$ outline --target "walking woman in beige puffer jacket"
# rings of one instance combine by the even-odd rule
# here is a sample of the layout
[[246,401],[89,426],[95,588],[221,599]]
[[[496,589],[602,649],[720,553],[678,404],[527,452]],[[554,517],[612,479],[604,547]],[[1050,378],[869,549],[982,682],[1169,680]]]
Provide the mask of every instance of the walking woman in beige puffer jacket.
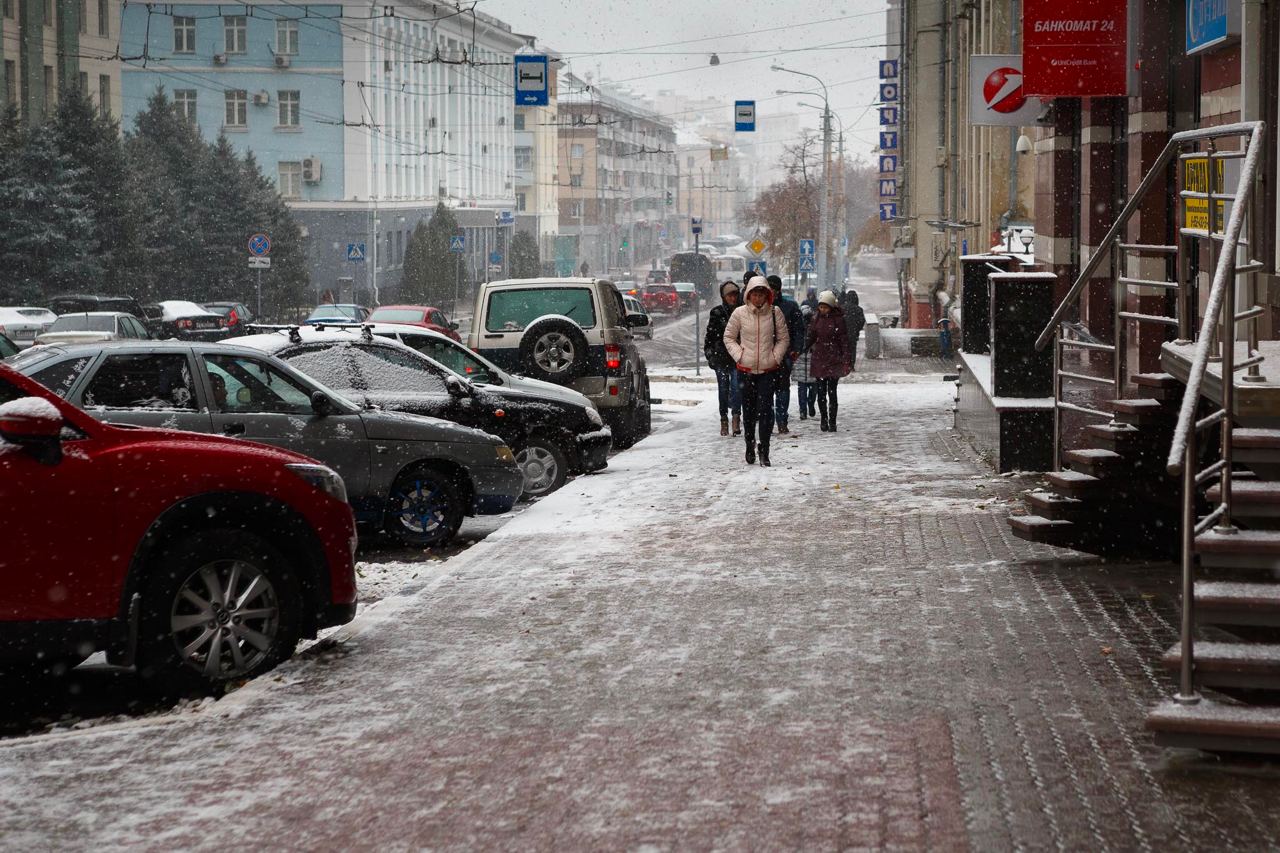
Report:
[[759,461],[762,466],[770,466],[769,452],[776,382],[789,347],[789,331],[783,312],[773,304],[773,294],[765,277],[758,274],[746,283],[745,304],[735,309],[729,319],[724,335],[724,343],[739,372],[747,463],[756,463],[756,428],[758,424]]

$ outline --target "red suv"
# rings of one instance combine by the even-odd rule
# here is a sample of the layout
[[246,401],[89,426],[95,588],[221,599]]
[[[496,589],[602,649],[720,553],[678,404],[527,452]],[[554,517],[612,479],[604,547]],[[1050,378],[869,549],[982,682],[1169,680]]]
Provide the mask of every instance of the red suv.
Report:
[[680,306],[679,296],[674,286],[670,284],[655,283],[646,285],[642,293],[641,300],[643,306],[649,313],[678,313]]
[[178,689],[206,689],[257,675],[291,656],[299,638],[353,619],[356,599],[353,559],[356,540],[354,521],[340,476],[303,455],[242,441],[178,431],[117,427],[101,423],[6,366],[0,365],[0,508],[6,523],[0,554],[0,663],[37,664],[49,670],[74,665],[96,651],[106,651],[111,663],[136,666],[145,677]]

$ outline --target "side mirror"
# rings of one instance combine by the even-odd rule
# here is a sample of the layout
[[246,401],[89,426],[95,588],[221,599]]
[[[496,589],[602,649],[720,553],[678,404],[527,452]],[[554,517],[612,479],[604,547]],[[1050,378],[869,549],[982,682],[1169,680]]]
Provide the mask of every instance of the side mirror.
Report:
[[62,460],[61,432],[63,425],[62,415],[53,404],[39,397],[25,397],[0,406],[0,439],[23,448],[41,464],[54,466]]
[[471,396],[471,388],[469,382],[456,376],[447,376],[445,380],[448,393],[455,398],[465,398]]
[[461,327],[457,321],[452,321],[448,323],[448,328],[455,331]]
[[625,325],[630,328],[641,328],[650,326],[651,322],[649,316],[642,314],[627,314],[625,321]]
[[322,417],[332,414],[333,410],[333,404],[331,399],[324,393],[318,390],[311,393],[310,400],[312,409],[315,414]]

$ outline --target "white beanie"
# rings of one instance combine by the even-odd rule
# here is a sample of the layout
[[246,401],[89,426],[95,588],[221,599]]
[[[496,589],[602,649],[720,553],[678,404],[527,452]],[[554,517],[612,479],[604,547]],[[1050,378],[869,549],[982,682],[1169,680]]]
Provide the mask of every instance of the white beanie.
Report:
[[825,304],[833,308],[838,307],[839,303],[837,298],[833,291],[829,290],[824,290],[819,296],[817,301],[821,304]]

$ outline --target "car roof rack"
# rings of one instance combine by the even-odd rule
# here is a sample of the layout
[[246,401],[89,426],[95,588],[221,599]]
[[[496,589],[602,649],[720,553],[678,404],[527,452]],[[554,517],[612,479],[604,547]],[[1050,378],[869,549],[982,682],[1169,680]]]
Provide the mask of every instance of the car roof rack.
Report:
[[302,343],[298,324],[274,324],[250,323],[245,325],[245,328],[257,331],[283,331],[287,332],[291,343]]

